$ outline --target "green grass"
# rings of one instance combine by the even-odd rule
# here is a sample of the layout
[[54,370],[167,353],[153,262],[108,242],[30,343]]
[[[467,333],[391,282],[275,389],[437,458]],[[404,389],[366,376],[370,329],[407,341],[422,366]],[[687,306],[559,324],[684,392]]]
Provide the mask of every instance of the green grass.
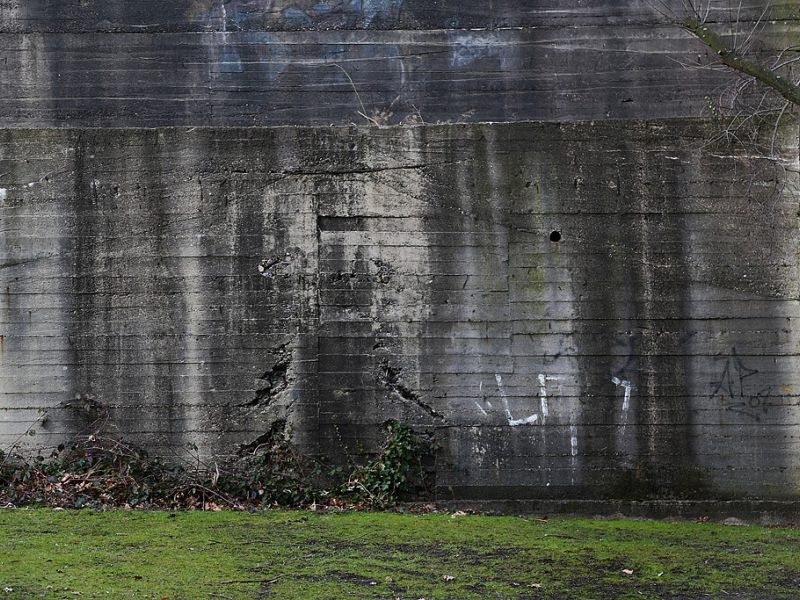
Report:
[[364,513],[324,514],[291,511],[203,513],[58,511],[40,510],[0,510],[0,598],[283,598],[598,598],[800,598],[800,530],[635,520],[601,520],[561,518],[544,521],[535,518]]

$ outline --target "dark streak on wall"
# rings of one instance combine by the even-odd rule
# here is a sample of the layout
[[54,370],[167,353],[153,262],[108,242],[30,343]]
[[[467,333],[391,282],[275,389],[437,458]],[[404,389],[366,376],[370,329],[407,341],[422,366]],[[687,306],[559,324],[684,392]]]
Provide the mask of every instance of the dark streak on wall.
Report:
[[777,181],[771,159],[702,147],[713,126],[702,120],[578,124],[447,125],[386,128],[4,130],[0,139],[3,286],[0,443],[6,447],[47,411],[25,444],[46,451],[88,424],[76,408],[102,402],[116,431],[165,455],[220,457],[252,448],[285,424],[302,450],[344,461],[376,449],[385,420],[398,417],[438,441],[435,484],[440,498],[486,499],[644,497],[795,497],[800,479],[798,346],[792,322],[799,317],[797,261],[798,129],[786,123]]

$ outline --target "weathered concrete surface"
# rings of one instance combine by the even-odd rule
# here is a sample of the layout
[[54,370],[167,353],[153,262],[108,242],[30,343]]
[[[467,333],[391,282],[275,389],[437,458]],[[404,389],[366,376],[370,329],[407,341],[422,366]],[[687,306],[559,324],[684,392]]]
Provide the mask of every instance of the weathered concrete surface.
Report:
[[[131,1],[39,0],[0,0],[0,127],[108,127],[301,125],[426,123],[539,120],[574,121],[609,118],[695,117],[707,110],[711,99],[738,80],[729,71],[692,68],[715,61],[708,48],[657,12],[669,3],[680,16],[682,0],[594,0],[570,6],[556,0],[483,2],[431,2],[420,0],[357,0],[349,2],[234,0]],[[800,33],[797,1],[774,2],[752,38],[754,52],[782,49],[795,43]],[[716,2],[710,20],[721,34],[737,31],[749,34],[764,11],[763,0],[751,0],[733,9]]]
[[798,355],[798,129],[795,123],[780,130],[783,153],[774,162],[746,150],[701,149],[714,127],[702,121],[668,120],[563,125],[534,123],[367,128],[4,130],[0,133],[0,285],[0,443],[4,448],[21,437],[30,448],[47,449],[101,417],[123,434],[163,454],[220,456],[248,447],[285,419],[303,450],[341,458],[374,449],[386,419],[401,418],[437,438],[436,485],[441,499],[765,497],[794,499],[800,489],[800,359]]
[[[495,0],[488,4],[479,0],[359,0],[345,2],[336,0],[177,0],[166,3],[159,0],[0,0],[0,32],[162,32],[242,30],[267,30],[290,31],[344,29],[493,29],[507,27],[650,24],[670,22],[670,15],[685,12],[683,0],[586,0],[574,3],[565,3],[558,0]],[[787,20],[800,18],[800,10],[795,0],[773,0],[766,14],[763,0],[737,0],[736,4],[710,1],[708,21],[714,23],[737,20],[752,21],[761,18]]]

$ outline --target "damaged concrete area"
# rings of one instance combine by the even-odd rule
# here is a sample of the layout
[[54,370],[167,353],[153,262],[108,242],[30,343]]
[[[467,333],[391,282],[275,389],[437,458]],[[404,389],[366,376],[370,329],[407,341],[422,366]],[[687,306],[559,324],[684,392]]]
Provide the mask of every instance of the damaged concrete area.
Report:
[[382,359],[379,363],[379,372],[376,378],[378,382],[383,384],[389,393],[389,399],[398,398],[404,402],[409,403],[416,406],[426,414],[435,419],[443,419],[443,416],[434,410],[430,405],[425,403],[416,392],[411,389],[404,384],[401,379],[401,370],[390,365],[389,359]]
[[208,459],[253,452],[284,431],[302,453],[339,460],[369,456],[384,440],[383,423],[395,418],[434,438],[437,448],[433,474],[439,499],[483,500],[716,499],[793,499],[800,490],[800,369],[795,322],[800,318],[797,123],[785,120],[778,156],[758,156],[739,148],[705,147],[715,124],[701,120],[425,125],[405,127],[10,130],[0,135],[1,292],[0,447],[20,440],[30,453],[51,450],[87,425],[70,403],[74,398],[97,398],[115,432],[168,457],[196,451]]
[[268,406],[279,394],[287,389],[290,384],[289,371],[292,360],[291,350],[287,350],[288,343],[276,348],[274,361],[267,371],[258,379],[263,382],[262,386],[255,390],[255,397],[243,405],[247,407]]

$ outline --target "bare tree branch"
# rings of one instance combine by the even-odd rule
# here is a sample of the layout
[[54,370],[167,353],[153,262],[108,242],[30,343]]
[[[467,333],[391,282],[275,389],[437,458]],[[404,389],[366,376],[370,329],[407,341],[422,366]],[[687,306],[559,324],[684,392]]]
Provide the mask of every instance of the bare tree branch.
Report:
[[685,20],[681,25],[690,32],[718,55],[720,61],[725,65],[736,71],[754,78],[763,84],[774,90],[791,103],[800,107],[800,86],[786,79],[772,70],[747,57],[740,52],[727,46],[724,40],[714,31],[705,24],[696,15]]

